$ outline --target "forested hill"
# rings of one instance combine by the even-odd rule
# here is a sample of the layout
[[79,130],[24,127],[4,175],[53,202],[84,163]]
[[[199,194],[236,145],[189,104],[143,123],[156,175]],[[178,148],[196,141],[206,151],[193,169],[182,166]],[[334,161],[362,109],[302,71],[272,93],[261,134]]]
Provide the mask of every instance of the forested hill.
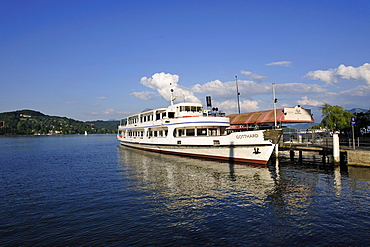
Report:
[[21,110],[17,111],[0,113],[0,135],[9,134],[31,134],[35,135],[52,134],[82,134],[86,132],[90,134],[95,134],[116,133],[117,126],[119,125],[119,121],[93,121],[85,122],[72,119],[66,117],[52,116],[46,115],[40,112],[32,110]]

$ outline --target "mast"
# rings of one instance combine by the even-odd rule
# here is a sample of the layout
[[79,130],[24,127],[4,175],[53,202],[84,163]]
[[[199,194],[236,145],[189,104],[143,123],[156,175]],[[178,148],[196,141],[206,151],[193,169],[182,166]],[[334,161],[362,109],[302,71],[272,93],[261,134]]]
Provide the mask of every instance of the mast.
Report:
[[273,99],[274,116],[274,126],[276,129],[277,125],[276,112],[276,105],[277,101],[275,93],[275,83],[272,83]]
[[236,80],[236,84],[237,96],[238,109],[239,115],[240,113],[240,101],[239,103],[240,99],[239,101],[240,94],[238,90],[238,88],[237,75],[235,76]]
[[[274,114],[274,124],[275,124],[274,128],[277,129],[277,124],[276,109],[276,105],[277,101],[275,91],[275,83],[272,83],[273,97]],[[279,169],[278,165],[279,163],[279,159],[278,161],[279,153],[278,148],[279,144],[277,144],[279,143],[275,144],[275,150],[276,164],[277,172]]]
[[176,98],[173,94],[174,91],[172,87],[172,83],[170,83],[171,88],[170,91],[170,102],[172,106],[173,104],[173,103]]

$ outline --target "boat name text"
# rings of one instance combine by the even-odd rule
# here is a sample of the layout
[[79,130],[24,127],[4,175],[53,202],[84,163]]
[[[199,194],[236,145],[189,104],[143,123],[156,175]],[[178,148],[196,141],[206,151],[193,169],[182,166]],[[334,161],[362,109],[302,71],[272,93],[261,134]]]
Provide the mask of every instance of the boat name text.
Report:
[[241,135],[236,135],[236,139],[240,139],[253,138],[258,138],[259,135],[257,134],[245,134]]

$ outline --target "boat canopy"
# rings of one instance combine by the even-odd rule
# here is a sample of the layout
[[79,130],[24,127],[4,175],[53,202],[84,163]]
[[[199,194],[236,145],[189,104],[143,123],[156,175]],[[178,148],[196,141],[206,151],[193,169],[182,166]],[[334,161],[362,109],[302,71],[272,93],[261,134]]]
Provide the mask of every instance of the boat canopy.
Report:
[[[273,125],[275,121],[274,114],[274,110],[268,110],[266,111],[260,111],[247,113],[235,114],[227,115],[230,119],[230,124],[233,125],[253,124]],[[281,124],[296,123],[313,123],[314,120],[311,114],[311,110],[302,108],[299,105],[294,107],[289,108],[277,109],[276,112],[276,117],[277,123]]]

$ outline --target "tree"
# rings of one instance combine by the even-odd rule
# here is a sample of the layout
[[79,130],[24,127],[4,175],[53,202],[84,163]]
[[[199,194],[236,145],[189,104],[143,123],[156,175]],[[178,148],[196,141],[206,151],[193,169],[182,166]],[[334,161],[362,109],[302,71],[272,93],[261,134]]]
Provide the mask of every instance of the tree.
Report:
[[320,125],[325,126],[328,128],[332,131],[340,130],[351,127],[350,126],[350,118],[354,116],[354,114],[349,111],[344,110],[343,107],[336,105],[337,106],[332,106],[326,103],[319,107],[322,111],[322,116],[323,118]]
[[356,125],[360,128],[367,128],[367,126],[370,126],[370,110],[366,112],[361,112],[356,114],[357,119],[357,123]]

